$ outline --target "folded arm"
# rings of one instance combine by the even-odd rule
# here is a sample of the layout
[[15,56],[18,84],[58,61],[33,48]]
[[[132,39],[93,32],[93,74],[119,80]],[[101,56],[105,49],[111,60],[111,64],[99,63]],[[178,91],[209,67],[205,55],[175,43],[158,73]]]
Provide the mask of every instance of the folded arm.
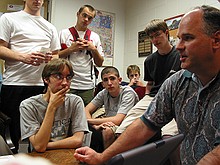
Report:
[[65,148],[78,148],[82,146],[83,142],[84,132],[75,132],[73,136],[60,140],[53,142],[49,142],[47,146],[47,149],[55,149],[55,148],[57,149],[62,148],[60,149]]
[[126,115],[124,114],[120,114],[120,113],[114,116],[101,118],[91,119],[87,119],[88,123],[92,125],[99,125],[104,123],[111,122],[115,124],[116,125],[120,125],[123,120],[124,119]]
[[10,49],[9,50],[9,45],[6,41],[2,40],[0,40],[0,58],[4,60],[11,61],[18,61],[23,62],[23,63],[32,65],[37,66],[41,64],[42,63],[50,61],[53,58],[51,57],[56,57],[58,53],[58,50],[53,51],[46,54],[40,53],[41,52],[36,52],[28,53],[30,54],[24,53],[16,52]]

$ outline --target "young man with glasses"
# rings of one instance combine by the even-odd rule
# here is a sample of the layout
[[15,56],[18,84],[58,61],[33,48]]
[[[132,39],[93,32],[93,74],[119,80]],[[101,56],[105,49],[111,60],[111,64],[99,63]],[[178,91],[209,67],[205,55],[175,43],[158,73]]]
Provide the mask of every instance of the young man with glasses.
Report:
[[75,26],[70,28],[64,29],[60,32],[60,38],[62,50],[59,53],[59,57],[67,58],[72,64],[75,75],[72,81],[70,88],[70,92],[80,96],[83,99],[85,106],[92,100],[94,93],[94,85],[95,87],[94,80],[94,65],[98,66],[102,66],[104,53],[101,44],[100,38],[98,34],[92,31],[87,28],[92,21],[96,14],[95,10],[92,6],[88,5],[83,5],[77,13],[77,21]]
[[[163,82],[174,73],[181,69],[180,64],[180,57],[179,53],[175,48],[175,47],[170,44],[169,39],[169,31],[168,27],[164,21],[159,19],[154,19],[147,24],[145,31],[152,43],[158,50],[147,57],[144,63],[144,80],[147,81],[145,95],[128,113],[122,123],[116,131],[117,134],[121,134],[133,121],[141,116],[145,111],[148,107],[151,102],[158,91]],[[161,129],[163,138],[165,138],[177,134],[178,132],[175,120],[173,120]],[[170,160],[171,164],[177,164],[178,155],[171,155]]]
[[158,50],[147,57],[144,63],[144,80],[147,81],[146,90],[146,94],[153,97],[155,96],[161,85],[168,77],[179,70],[180,70],[180,58],[179,53],[175,48],[175,46],[172,46],[169,41],[169,31],[168,27],[164,21],[162,20],[156,19],[151,21],[151,22],[147,24],[145,31],[152,43],[157,49]]
[[34,149],[38,152],[43,152],[48,149],[69,148],[77,148],[82,146],[83,142],[84,134],[88,132],[88,128],[87,124],[86,117],[84,110],[84,105],[82,99],[78,96],[68,93],[70,86],[71,80],[74,75],[73,70],[71,64],[67,60],[63,59],[52,59],[44,68],[42,74],[42,78],[44,82],[45,86],[45,93],[31,97],[21,102],[20,106],[21,120],[21,139],[23,140],[28,139],[32,145]]

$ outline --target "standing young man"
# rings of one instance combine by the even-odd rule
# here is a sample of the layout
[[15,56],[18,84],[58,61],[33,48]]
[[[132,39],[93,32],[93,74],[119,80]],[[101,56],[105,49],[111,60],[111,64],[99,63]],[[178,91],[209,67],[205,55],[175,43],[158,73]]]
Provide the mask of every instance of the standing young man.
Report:
[[[144,63],[144,80],[147,81],[145,95],[128,113],[126,117],[120,126],[115,132],[121,134],[133,121],[141,116],[145,111],[148,107],[151,102],[158,91],[163,82],[171,75],[181,69],[180,66],[180,57],[179,53],[175,48],[175,47],[170,44],[169,39],[169,30],[167,24],[162,20],[158,19],[154,19],[147,24],[145,31],[147,35],[150,39],[152,43],[157,49],[157,51],[147,57]],[[170,124],[162,128],[162,135],[174,135],[178,133],[175,121],[172,121]]]
[[154,97],[158,91],[163,82],[171,75],[181,69],[180,66],[180,56],[178,50],[176,50],[175,46],[172,46],[169,41],[169,30],[166,23],[162,20],[156,19],[151,21],[151,22],[147,24],[145,31],[147,35],[150,39],[152,43],[157,49],[157,51],[152,54],[148,56],[144,62],[144,80],[147,81],[145,94]]
[[[0,58],[5,60],[5,71],[3,75],[3,81],[1,91],[1,111],[10,117],[12,121],[10,125],[10,129],[12,140],[17,150],[18,148],[18,142],[20,138],[20,121],[19,106],[21,101],[29,97],[43,92],[43,82],[40,75],[46,62],[50,61],[52,57],[51,55],[57,54],[60,47],[58,36],[56,29],[54,26],[42,17],[40,15],[40,10],[43,4],[44,0],[25,0],[25,5],[24,10],[18,12],[6,13],[1,16],[0,21]],[[42,49],[42,47],[48,50],[45,52],[40,52]]]
[[68,60],[62,59],[52,59],[44,68],[42,74],[42,78],[44,82],[45,86],[45,93],[33,96],[21,102],[20,108],[21,118],[21,140],[28,139],[33,147],[37,152],[43,152],[48,149],[71,148],[77,148],[82,146],[84,137],[84,133],[88,133],[88,129],[86,117],[84,110],[84,105],[82,99],[78,96],[68,93],[72,77],[75,76],[71,65]]
[[102,153],[97,153],[88,148],[83,148],[77,149],[74,155],[78,160],[91,164],[101,164],[105,162],[115,155],[124,151],[134,148],[143,144],[148,139],[155,134],[155,131],[170,121],[174,118],[176,119],[179,132],[185,135],[180,151],[181,157],[181,163],[184,165],[194,164],[203,165],[207,164],[212,165],[220,164],[220,139],[219,129],[220,121],[219,113],[220,107],[220,21],[220,10],[210,6],[202,6],[194,9],[186,14],[180,21],[178,33],[179,40],[177,44],[176,49],[180,51],[180,57],[182,70],[176,73],[165,81],[143,116],[132,123],[118,139]]
[[[133,121],[143,115],[143,114],[157,93],[160,87],[165,80],[173,74],[181,69],[180,66],[180,57],[179,53],[174,46],[171,45],[169,41],[169,30],[167,24],[162,20],[158,19],[154,19],[147,24],[145,31],[147,35],[150,39],[152,43],[158,50],[147,57],[144,63],[144,80],[147,81],[145,95],[128,113],[123,121],[116,131],[117,134],[121,134]],[[162,128],[162,138],[164,138],[178,134],[178,130],[174,119]],[[179,160],[178,159],[178,151],[172,154],[169,160],[171,165],[178,164]]]
[[86,105],[92,100],[94,91],[94,80],[93,82],[94,74],[94,64],[98,66],[102,66],[104,53],[103,52],[99,35],[92,31],[87,28],[92,21],[96,14],[95,10],[92,6],[88,5],[83,5],[77,13],[77,21],[75,26],[67,29],[62,30],[60,33],[60,40],[62,49],[59,53],[59,57],[66,58],[71,62],[75,75],[72,81],[70,88],[70,92],[75,94],[81,96],[83,100],[85,105]]

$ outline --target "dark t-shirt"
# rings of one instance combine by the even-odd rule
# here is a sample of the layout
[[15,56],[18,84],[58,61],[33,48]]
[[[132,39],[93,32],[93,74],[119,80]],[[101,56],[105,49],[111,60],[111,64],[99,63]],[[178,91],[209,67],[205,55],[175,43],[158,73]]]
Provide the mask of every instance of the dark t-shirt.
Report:
[[180,64],[180,58],[179,51],[176,50],[174,46],[171,51],[166,55],[160,55],[157,51],[147,57],[144,62],[144,80],[147,81],[154,81],[154,84],[151,90],[149,95],[154,97],[158,91],[163,82],[170,76],[176,72],[181,69]]

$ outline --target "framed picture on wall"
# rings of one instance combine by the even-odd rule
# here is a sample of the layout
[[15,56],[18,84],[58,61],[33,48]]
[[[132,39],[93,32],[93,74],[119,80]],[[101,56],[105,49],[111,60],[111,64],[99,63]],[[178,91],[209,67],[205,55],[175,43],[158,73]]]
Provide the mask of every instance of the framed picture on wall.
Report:
[[170,18],[168,18],[164,20],[166,23],[169,29],[170,37],[170,41],[172,45],[176,45],[176,44],[178,40],[177,36],[177,32],[180,21],[184,14],[181,14]]

